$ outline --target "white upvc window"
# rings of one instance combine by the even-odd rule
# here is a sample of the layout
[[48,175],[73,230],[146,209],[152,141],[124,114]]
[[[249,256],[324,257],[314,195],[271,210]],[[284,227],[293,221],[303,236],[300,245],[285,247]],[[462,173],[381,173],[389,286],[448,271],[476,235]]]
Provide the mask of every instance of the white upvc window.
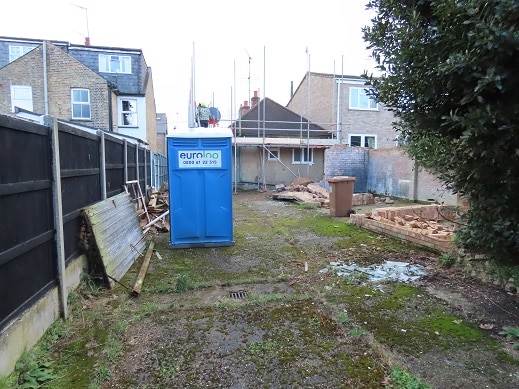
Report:
[[378,110],[378,106],[377,102],[370,97],[366,92],[366,87],[350,87],[349,92],[349,108],[359,110]]
[[138,125],[137,99],[129,99],[125,98],[120,100],[120,121],[119,125],[129,127],[137,127]]
[[13,113],[16,107],[24,109],[32,112],[33,110],[32,87],[23,85],[11,85],[10,89],[11,91],[11,109]]
[[35,48],[35,46],[18,46],[10,45],[9,48],[9,62],[12,62],[17,59],[26,54]]
[[110,73],[118,73],[131,74],[131,56],[115,55],[111,55],[99,54],[99,72]]
[[292,149],[292,164],[313,164],[313,149],[311,148],[294,148],[296,149]]
[[88,89],[73,88],[71,91],[72,115],[72,119],[87,120],[91,120],[90,92]]
[[377,139],[376,135],[360,134],[349,134],[349,144],[350,146],[354,146],[372,148],[377,148]]
[[271,148],[269,149],[268,150],[268,160],[279,160],[280,156],[280,149],[278,148]]

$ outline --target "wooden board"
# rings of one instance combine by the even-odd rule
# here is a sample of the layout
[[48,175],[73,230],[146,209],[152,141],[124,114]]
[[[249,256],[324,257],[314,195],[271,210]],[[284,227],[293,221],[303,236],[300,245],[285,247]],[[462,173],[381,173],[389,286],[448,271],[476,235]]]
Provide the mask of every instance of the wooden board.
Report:
[[98,278],[107,286],[111,287],[111,279],[120,280],[144,250],[146,244],[143,233],[139,223],[137,212],[129,194],[125,192],[87,207],[82,212],[84,222],[82,230],[82,243],[86,250],[89,262],[89,271]]
[[321,200],[324,201],[324,199],[316,199],[311,193],[305,192],[295,192],[283,191],[285,192],[274,193],[272,196],[273,199],[280,200],[287,200],[299,202],[304,203],[319,203]]

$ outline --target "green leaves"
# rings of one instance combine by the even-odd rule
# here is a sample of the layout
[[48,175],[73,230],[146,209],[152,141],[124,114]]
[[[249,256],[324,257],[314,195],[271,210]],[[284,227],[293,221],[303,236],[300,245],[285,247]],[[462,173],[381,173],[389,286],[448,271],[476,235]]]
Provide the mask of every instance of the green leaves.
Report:
[[472,206],[466,217],[468,222],[466,230],[460,231],[461,241],[482,251],[501,256],[519,253],[518,209],[515,205],[519,200],[519,159],[516,152],[519,148],[519,78],[516,70],[519,66],[518,46],[519,38],[519,0],[416,0],[412,1],[384,0],[372,0],[367,6],[377,12],[372,25],[364,29],[364,36],[383,75],[380,79],[365,76],[374,88],[373,97],[394,111],[410,156],[456,191],[461,191],[470,199]]

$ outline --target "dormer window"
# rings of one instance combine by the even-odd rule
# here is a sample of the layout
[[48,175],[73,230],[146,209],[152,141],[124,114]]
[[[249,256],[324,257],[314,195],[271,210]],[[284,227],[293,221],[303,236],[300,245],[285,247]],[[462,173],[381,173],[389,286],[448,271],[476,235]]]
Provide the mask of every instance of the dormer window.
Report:
[[131,56],[109,55],[99,54],[99,72],[110,73],[116,73],[131,74]]
[[36,47],[34,46],[18,46],[10,45],[9,48],[9,62],[12,62],[17,59],[31,51]]

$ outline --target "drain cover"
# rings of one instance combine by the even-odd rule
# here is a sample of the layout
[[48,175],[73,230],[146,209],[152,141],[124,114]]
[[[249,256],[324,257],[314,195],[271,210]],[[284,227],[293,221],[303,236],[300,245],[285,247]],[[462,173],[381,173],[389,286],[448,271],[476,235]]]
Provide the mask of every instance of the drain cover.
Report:
[[238,290],[240,291],[229,292],[229,297],[233,299],[244,299],[246,296],[246,291],[242,290]]

